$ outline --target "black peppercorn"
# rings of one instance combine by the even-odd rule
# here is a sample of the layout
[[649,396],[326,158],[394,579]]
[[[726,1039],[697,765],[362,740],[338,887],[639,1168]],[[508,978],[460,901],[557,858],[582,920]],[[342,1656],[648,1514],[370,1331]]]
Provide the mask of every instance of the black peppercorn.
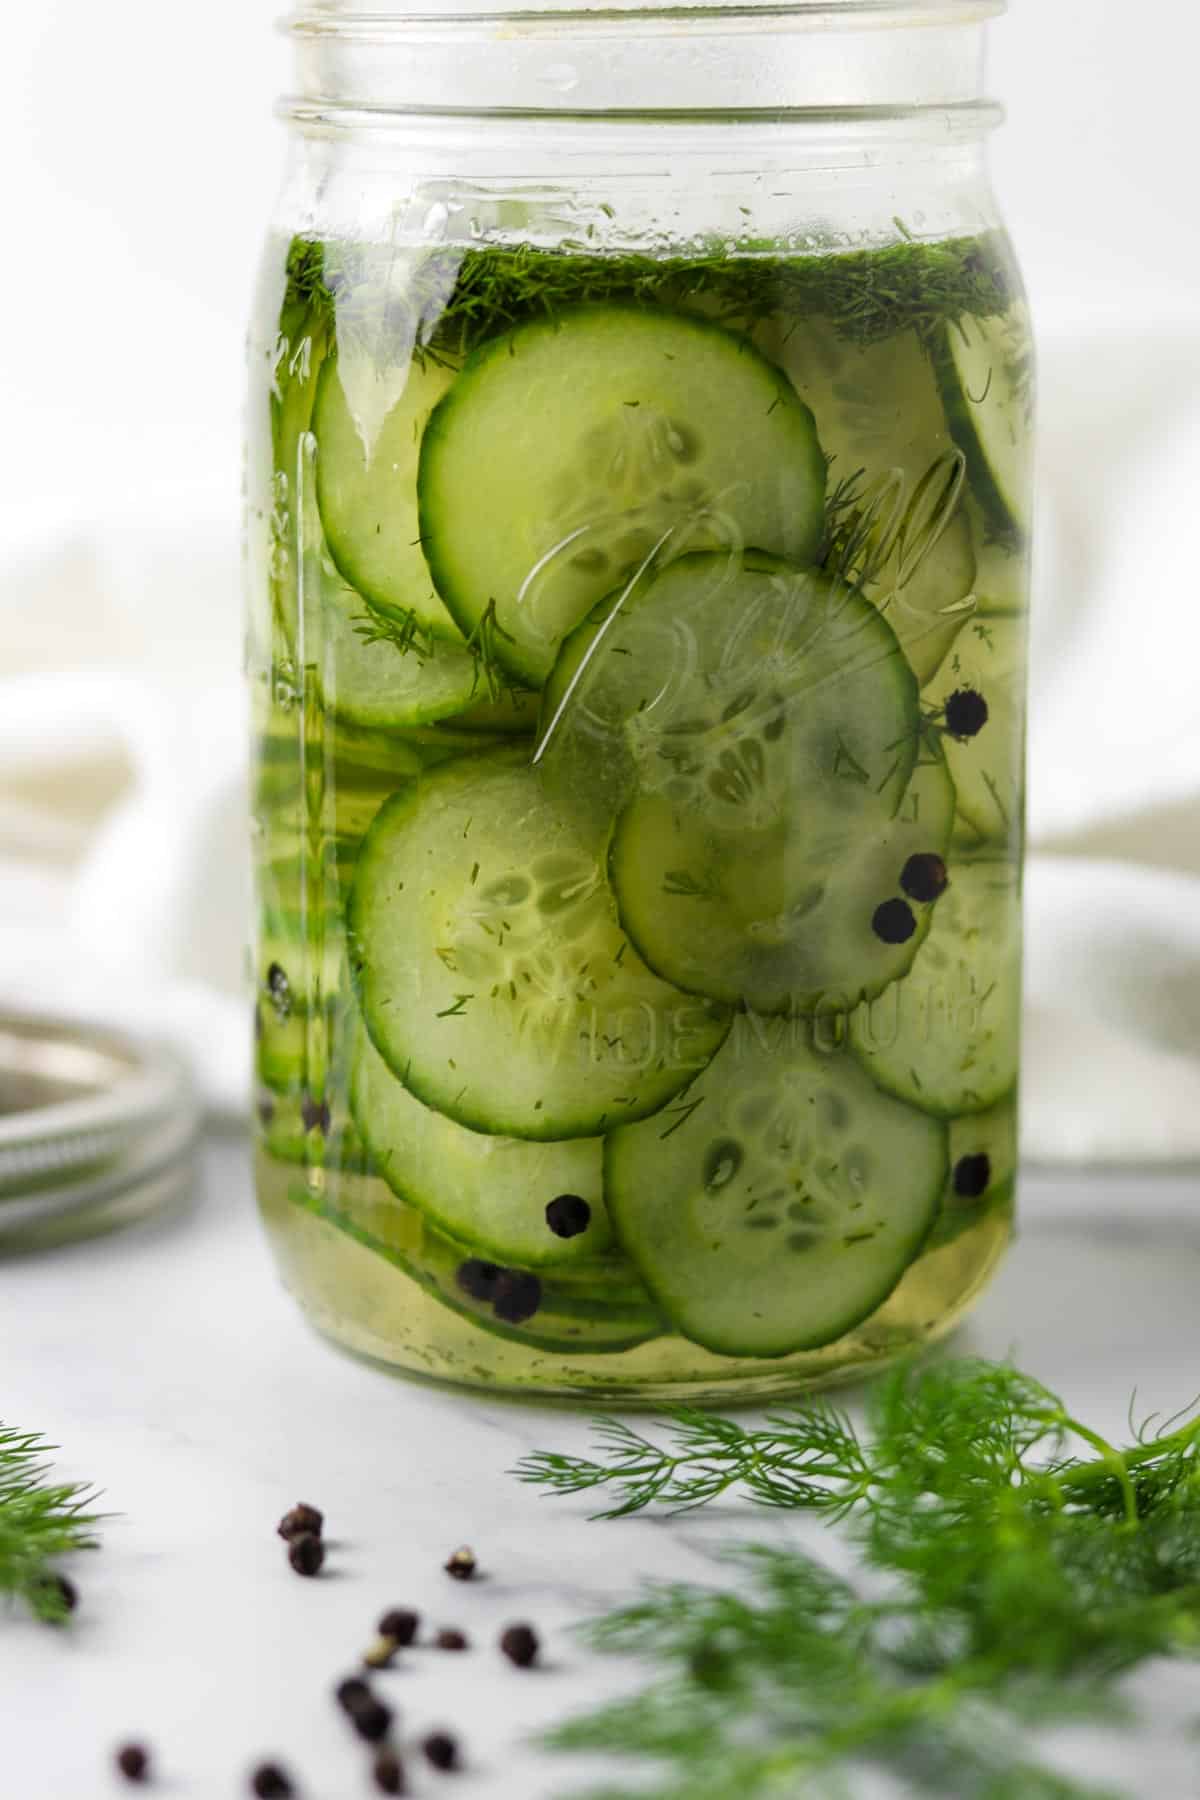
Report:
[[320,1537],[323,1530],[324,1518],[320,1510],[306,1503],[296,1503],[283,1517],[276,1528],[279,1536],[290,1542],[302,1535],[307,1534]]
[[475,1555],[469,1547],[464,1546],[454,1550],[444,1565],[446,1572],[455,1579],[465,1581],[471,1579],[476,1574],[477,1564]]
[[490,1302],[493,1298],[497,1284],[505,1271],[498,1265],[475,1258],[468,1258],[456,1270],[456,1279],[460,1288],[471,1297],[479,1301]]
[[989,717],[989,709],[986,699],[975,689],[965,688],[954,691],[945,702],[944,713],[946,729],[954,737],[961,739],[972,739],[982,730]]
[[263,1763],[254,1770],[251,1777],[251,1791],[262,1800],[287,1800],[295,1791],[290,1778],[279,1765],[272,1763]]
[[366,1700],[358,1703],[349,1711],[348,1715],[357,1734],[366,1742],[379,1743],[387,1736],[392,1724],[392,1710],[372,1695]]
[[469,1640],[463,1632],[454,1628],[444,1628],[437,1633],[434,1640],[434,1646],[439,1649],[449,1651],[463,1651],[469,1648]]
[[428,1735],[423,1741],[422,1748],[427,1759],[432,1766],[442,1771],[451,1771],[459,1766],[459,1748],[456,1739],[446,1732],[435,1732]]
[[899,898],[892,898],[880,904],[873,913],[872,926],[875,933],[885,944],[898,945],[908,941],[916,931],[916,921],[908,902]]
[[395,1608],[387,1611],[379,1619],[377,1629],[381,1638],[391,1639],[399,1647],[410,1646],[415,1640],[420,1622],[418,1613],[409,1609]]
[[303,1533],[290,1541],[288,1552],[288,1559],[291,1566],[298,1574],[308,1577],[316,1576],[322,1567],[325,1559],[325,1548],[321,1539],[312,1533]]
[[149,1779],[150,1771],[150,1757],[145,1747],[136,1743],[129,1743],[120,1747],[115,1754],[115,1763],[118,1770],[125,1779],[131,1783],[143,1783]]
[[544,1210],[549,1229],[560,1238],[569,1239],[580,1235],[588,1229],[591,1221],[591,1208],[588,1202],[580,1196],[572,1194],[562,1194],[551,1200]]
[[508,1627],[503,1631],[499,1640],[499,1646],[503,1654],[517,1667],[528,1668],[535,1662],[539,1651],[539,1641],[533,1629],[528,1624],[517,1624]]
[[540,1308],[542,1296],[541,1282],[536,1275],[525,1271],[506,1269],[501,1272],[492,1296],[492,1306],[496,1317],[508,1323],[519,1324],[533,1317]]
[[362,1706],[373,1703],[374,1698],[368,1683],[360,1677],[347,1677],[340,1683],[335,1691],[337,1703],[348,1716],[352,1716]]
[[984,1152],[962,1156],[955,1165],[953,1173],[953,1186],[956,1196],[966,1199],[978,1199],[986,1193],[991,1181],[990,1157]]
[[939,897],[948,884],[948,876],[944,859],[933,853],[918,853],[909,857],[903,868],[900,878],[901,889],[912,899],[923,904],[931,903]]
[[395,1751],[389,1748],[384,1748],[378,1753],[373,1765],[373,1778],[376,1788],[382,1793],[390,1795],[400,1795],[406,1792],[406,1782],[403,1764]]
[[306,1092],[302,1097],[300,1109],[301,1117],[306,1133],[316,1129],[324,1136],[328,1135],[331,1128],[331,1115],[328,1103],[325,1099],[318,1100]]
[[290,981],[283,967],[277,962],[271,962],[267,972],[265,986],[281,1022],[287,1019],[291,1011],[292,997]]

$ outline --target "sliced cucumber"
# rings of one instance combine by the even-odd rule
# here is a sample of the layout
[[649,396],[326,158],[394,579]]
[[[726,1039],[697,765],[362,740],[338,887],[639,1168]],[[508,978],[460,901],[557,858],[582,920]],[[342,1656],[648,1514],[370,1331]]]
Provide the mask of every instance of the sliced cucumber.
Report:
[[352,1175],[366,1174],[368,1165],[365,1147],[351,1124],[333,1113],[328,1104],[301,1089],[286,1093],[272,1088],[260,1088],[256,1103],[256,1123],[258,1140],[267,1154],[282,1162],[314,1165]]
[[789,859],[779,876],[793,892],[809,888],[859,832],[877,828],[895,812],[915,764],[919,734],[918,687],[889,627],[862,597],[813,571],[796,570],[770,557],[693,555],[675,561],[626,604],[588,621],[568,643],[548,686],[538,758],[558,791],[571,788],[576,809],[611,809],[630,793],[659,795],[682,813],[695,813],[712,832],[746,838],[776,833],[775,861]]
[[[259,891],[271,893],[273,907],[284,913],[299,916],[308,862],[297,842],[278,837],[273,845],[279,851],[268,865],[258,872]],[[335,838],[326,841],[324,848],[326,886],[331,899],[336,904],[343,900],[352,882],[358,849],[358,838]]]
[[308,1013],[303,1004],[290,1004],[278,1010],[267,995],[256,1000],[254,1019],[255,1045],[255,1068],[260,1084],[278,1094],[296,1092],[304,1088],[307,1066]]
[[[335,762],[351,783],[382,787],[390,780],[395,787],[413,775],[466,751],[474,752],[517,735],[499,728],[494,737],[481,723],[475,700],[465,714],[428,724],[399,727],[369,727],[323,717],[318,734],[310,740],[309,755]],[[281,754],[291,759],[293,773],[297,754],[294,735]]]
[[641,1117],[662,1105],[705,1065],[728,1028],[724,1009],[685,998],[646,969],[621,930],[604,876],[602,850],[551,804],[522,749],[455,759],[384,806],[362,846],[349,908],[353,966],[367,1028],[385,1060],[416,1097],[476,1131],[540,1140],[597,1136],[618,1119]]
[[974,493],[996,531],[1023,534],[1028,531],[1031,500],[1032,352],[1027,309],[1019,302],[1004,317],[984,320],[964,317],[943,332],[935,356],[950,431],[966,457]]
[[486,696],[478,659],[456,635],[438,635],[410,609],[399,616],[378,608],[372,612],[364,595],[346,581],[333,560],[323,530],[316,497],[319,460],[316,439],[310,433],[299,449],[303,548],[298,586],[287,630],[288,647],[297,664],[312,672],[323,709],[345,728],[374,731],[424,725],[465,710]]
[[[834,572],[849,573],[868,549],[873,574],[862,586],[868,598],[885,613],[921,685],[937,670],[971,610],[976,561],[961,502],[961,458],[950,437],[932,364],[913,330],[905,331],[864,347],[849,342],[826,320],[811,318],[780,336],[779,359],[801,397],[813,411],[821,444],[830,461],[830,485],[839,502],[831,522],[835,535]],[[851,568],[838,570],[838,543]]]
[[403,1087],[361,1029],[356,1032],[351,1081],[351,1109],[379,1171],[393,1190],[457,1239],[501,1263],[536,1267],[589,1260],[613,1243],[602,1193],[602,1145],[599,1139],[576,1138],[562,1143],[538,1143],[472,1132],[421,1103]]
[[268,995],[287,992],[294,1006],[310,1005],[319,990],[320,997],[332,997],[346,990],[346,940],[341,914],[324,913],[319,935],[314,918],[263,910],[256,939],[256,976],[258,988]]
[[983,518],[973,506],[969,509],[977,562],[975,593],[979,613],[988,615],[1025,613],[1028,609],[1030,574],[1028,552],[992,535]]
[[390,637],[377,635],[379,626],[370,619],[360,594],[344,582],[331,563],[321,561],[317,659],[321,692],[325,706],[336,718],[352,725],[375,729],[422,724],[452,716],[474,705],[481,691],[478,662],[464,645],[430,636],[415,639],[404,648]]
[[895,1287],[933,1225],[946,1174],[946,1136],[938,1122],[880,1092],[850,1058],[819,1054],[802,1040],[762,1042],[739,1022],[722,1049],[668,1117],[618,1129],[606,1141],[605,1181],[610,1213],[625,1250],[664,1309],[684,1335],[721,1355],[771,1357],[832,1342],[873,1312]]
[[949,1127],[949,1171],[941,1213],[928,1247],[932,1249],[954,1241],[994,1209],[1012,1206],[1017,1164],[1017,1110],[1014,1096],[1008,1096],[987,1112],[951,1120]]
[[1017,871],[1009,862],[988,860],[951,865],[947,889],[936,906],[931,929],[906,978],[855,1012],[849,1029],[854,1050],[875,1081],[895,1095],[940,1117],[987,1111],[1015,1084],[1020,1024],[1020,904]]
[[920,685],[924,686],[944,663],[960,633],[977,608],[975,586],[977,566],[965,517],[959,512],[940,529],[929,527],[923,552],[906,559],[898,538],[878,577],[865,585],[864,592],[879,608],[894,631]]
[[581,307],[523,325],[476,350],[431,418],[422,442],[419,482],[421,535],[438,590],[465,633],[476,634],[490,618],[496,656],[523,681],[540,688],[564,637],[599,599],[630,578],[654,552],[750,545],[804,562],[815,553],[822,532],[825,465],[811,416],[781,372],[743,339],[699,318],[620,307]]
[[[382,1198],[374,1184],[348,1204],[337,1204],[298,1185],[288,1190],[291,1202],[321,1219],[397,1269],[448,1308],[488,1332],[547,1351],[610,1354],[632,1348],[660,1334],[664,1323],[648,1295],[616,1291],[601,1277],[593,1294],[579,1284],[563,1285],[535,1271],[490,1265],[423,1221],[394,1198]],[[504,1318],[504,1312],[524,1314],[519,1319]],[[397,1291],[397,1306],[403,1306],[403,1293]]]
[[479,698],[453,720],[453,724],[460,732],[533,736],[537,727],[540,704],[539,695],[528,690],[506,689],[490,698],[481,680]]
[[623,924],[649,966],[679,987],[730,1001],[741,999],[757,1012],[847,1010],[905,974],[928,932],[942,881],[954,812],[954,789],[938,751],[916,769],[897,814],[830,861],[824,872],[807,866],[798,881],[789,824],[757,833],[712,832],[699,814],[681,812],[659,795],[634,799],[618,821],[610,851],[610,874]]
[[[380,374],[358,357],[343,351],[326,363],[317,388],[311,428],[317,440],[316,498],[331,558],[347,584],[399,618],[409,617],[430,633],[461,642],[461,635],[437,594],[421,547],[417,505],[417,476],[421,439],[431,412],[453,381],[453,372],[428,359]],[[366,406],[358,418],[347,397],[342,373],[353,365],[354,375],[392,402],[375,431],[366,420],[377,408]]]
[[923,698],[934,711],[957,794],[960,835],[969,847],[988,842],[1019,843],[1022,829],[1024,804],[1024,718],[1026,622],[1021,615],[997,617],[981,616],[972,621]]

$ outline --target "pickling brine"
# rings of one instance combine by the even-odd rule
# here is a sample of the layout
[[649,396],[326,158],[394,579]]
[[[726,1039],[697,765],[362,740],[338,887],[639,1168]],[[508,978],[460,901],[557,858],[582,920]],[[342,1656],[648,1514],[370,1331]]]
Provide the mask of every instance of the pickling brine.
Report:
[[1031,361],[1025,309],[1003,238],[990,234],[833,252],[766,246],[647,256],[501,240],[475,248],[296,239],[271,254],[255,343],[256,405],[263,426],[250,642],[256,713],[258,1188],[286,1276],[319,1326],[363,1353],[454,1381],[629,1397],[784,1391],[896,1355],[949,1329],[994,1265],[1009,1233],[1015,1154]]

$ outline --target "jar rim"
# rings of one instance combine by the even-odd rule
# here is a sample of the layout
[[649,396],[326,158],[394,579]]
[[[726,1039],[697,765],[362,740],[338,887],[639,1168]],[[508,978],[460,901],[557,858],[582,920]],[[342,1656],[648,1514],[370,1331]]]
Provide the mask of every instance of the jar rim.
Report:
[[740,23],[768,20],[785,29],[818,30],[843,26],[857,30],[872,26],[970,24],[997,16],[1007,9],[1007,0],[704,0],[698,5],[680,5],[674,0],[606,0],[602,6],[581,5],[578,0],[536,0],[512,7],[479,6],[478,0],[421,0],[417,6],[363,4],[361,0],[304,0],[282,23],[293,34],[364,36],[456,24],[477,28],[583,22],[594,28],[612,20],[623,29],[642,22],[663,22],[676,26],[708,23],[735,27]]

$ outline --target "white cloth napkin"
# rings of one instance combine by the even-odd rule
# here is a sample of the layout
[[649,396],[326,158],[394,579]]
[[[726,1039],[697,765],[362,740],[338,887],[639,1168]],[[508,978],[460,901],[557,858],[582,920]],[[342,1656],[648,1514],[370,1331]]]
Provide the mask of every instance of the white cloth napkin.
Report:
[[[1035,590],[1030,769],[1029,941],[1023,1126],[1026,1152],[1040,1161],[1164,1161],[1200,1158],[1200,610],[1195,551],[1196,496],[1200,493],[1200,341],[1181,332],[1141,335],[1112,328],[1043,339],[1041,505]],[[118,518],[0,521],[0,1004],[25,1004],[160,1029],[191,1056],[210,1108],[231,1115],[247,1110],[251,1035],[244,964],[248,895],[237,503],[233,492],[205,502],[176,495]]]

